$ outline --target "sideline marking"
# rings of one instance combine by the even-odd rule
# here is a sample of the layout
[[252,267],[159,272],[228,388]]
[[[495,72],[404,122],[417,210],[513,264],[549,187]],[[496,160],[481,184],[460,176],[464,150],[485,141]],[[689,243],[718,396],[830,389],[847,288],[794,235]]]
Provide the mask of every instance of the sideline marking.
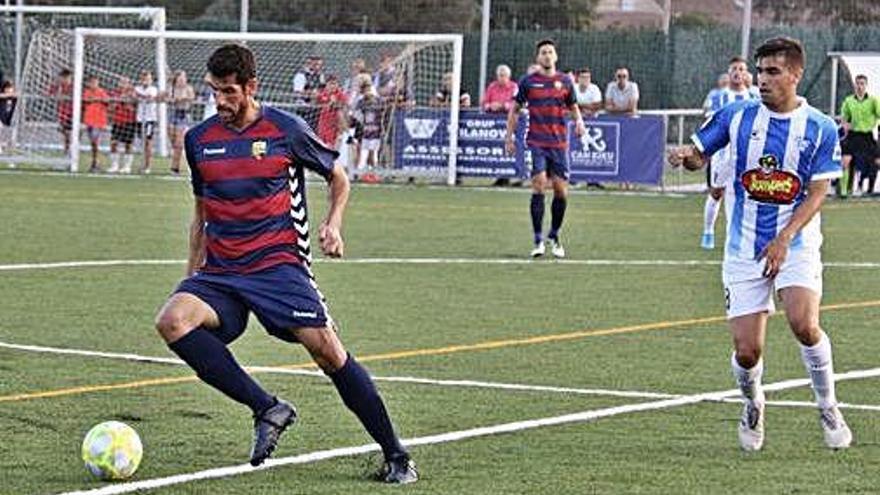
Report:
[[[472,438],[515,432],[549,426],[591,421],[631,413],[664,409],[688,405],[706,401],[719,402],[741,394],[738,388],[721,391],[702,393],[649,402],[591,410],[557,416],[513,422],[406,439],[401,443],[410,447],[451,442]],[[65,492],[59,495],[115,495],[208,479],[221,478],[288,465],[304,464],[324,460],[361,454],[380,450],[376,443],[357,446],[325,450],[294,456],[267,460],[263,465],[255,468],[247,464],[215,468],[191,473],[118,484],[83,491]],[[866,369],[835,375],[838,381],[880,376],[880,368]],[[811,382],[807,379],[796,379],[767,384],[764,389],[777,391],[804,386]]]
[[[490,341],[470,344],[368,355],[358,357],[359,362],[369,362],[402,359],[411,357],[439,355],[535,344],[572,340],[590,337],[656,330],[724,321],[727,317],[717,316],[675,321],[667,321],[597,330],[585,330],[565,333],[506,340]],[[194,375],[183,377],[160,378],[133,382],[79,387],[42,392],[18,394],[7,396],[0,396],[0,402],[27,400],[37,398],[52,397],[107,390],[112,390],[195,381],[199,379]],[[880,306],[880,300],[865,301],[827,305],[819,308],[824,311]],[[316,364],[310,362],[272,367],[249,367],[248,370],[254,372],[264,372],[268,369],[285,369],[289,370],[314,368]],[[69,354],[89,353],[94,351],[66,350]],[[17,344],[0,343],[0,347],[14,348]],[[26,346],[35,351],[39,346]],[[772,316],[777,316],[782,313],[776,313]]]
[[[641,260],[587,259],[540,260],[509,258],[494,259],[490,258],[360,258],[340,259],[316,258],[315,263],[330,265],[343,265],[348,264],[359,265],[382,264],[419,265],[530,265],[541,266],[564,265],[587,266],[654,266],[658,267],[721,266],[721,262],[716,260],[657,260],[645,259]],[[34,263],[0,264],[0,271],[16,271],[46,269],[126,266],[184,265],[187,260],[162,259],[133,259],[129,260],[90,260]],[[832,262],[823,262],[823,267],[834,268],[880,268],[880,262]]]

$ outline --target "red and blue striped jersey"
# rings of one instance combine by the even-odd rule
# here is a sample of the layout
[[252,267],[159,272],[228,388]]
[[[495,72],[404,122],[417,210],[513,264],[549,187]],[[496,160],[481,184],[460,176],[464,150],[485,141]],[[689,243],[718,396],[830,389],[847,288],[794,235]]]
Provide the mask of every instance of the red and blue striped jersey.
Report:
[[576,104],[573,85],[569,77],[561,72],[557,72],[552,76],[545,76],[539,73],[528,75],[521,79],[519,83],[519,91],[516,96],[516,102],[521,106],[527,106],[529,114],[529,127],[526,142],[529,147],[566,149],[568,145],[567,141],[566,118],[570,111],[571,106]]
[[271,107],[262,106],[257,120],[244,129],[238,130],[227,126],[215,115],[189,130],[185,137],[185,152],[191,171],[193,192],[202,206],[205,220],[206,258],[201,271],[244,273],[253,272],[283,263],[311,263],[305,184],[305,168],[311,170],[329,180],[338,153],[320,141],[302,118]]

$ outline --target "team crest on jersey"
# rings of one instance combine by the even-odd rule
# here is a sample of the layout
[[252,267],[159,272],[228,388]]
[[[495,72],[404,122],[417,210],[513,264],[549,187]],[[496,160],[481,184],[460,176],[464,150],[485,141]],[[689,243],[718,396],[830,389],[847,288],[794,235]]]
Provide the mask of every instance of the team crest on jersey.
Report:
[[554,81],[554,89],[559,90],[561,90],[563,86],[563,84],[561,81],[557,80],[558,81]]
[[251,152],[253,157],[259,159],[266,155],[267,151],[268,145],[266,141],[261,140],[259,141],[253,141],[252,146]]
[[742,186],[748,193],[750,198],[758,202],[776,204],[791,204],[798,196],[802,187],[801,179],[797,174],[781,169],[777,157],[770,153],[759,158],[758,163],[759,167],[748,171],[742,174],[741,179]]

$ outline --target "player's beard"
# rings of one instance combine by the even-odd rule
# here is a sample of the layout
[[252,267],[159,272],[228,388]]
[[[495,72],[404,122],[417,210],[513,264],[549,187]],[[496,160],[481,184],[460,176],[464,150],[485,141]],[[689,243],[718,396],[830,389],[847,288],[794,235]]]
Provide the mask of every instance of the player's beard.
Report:
[[220,118],[224,123],[228,124],[232,124],[239,120],[243,116],[244,108],[240,107],[237,111],[229,107],[223,106],[217,106],[217,113]]

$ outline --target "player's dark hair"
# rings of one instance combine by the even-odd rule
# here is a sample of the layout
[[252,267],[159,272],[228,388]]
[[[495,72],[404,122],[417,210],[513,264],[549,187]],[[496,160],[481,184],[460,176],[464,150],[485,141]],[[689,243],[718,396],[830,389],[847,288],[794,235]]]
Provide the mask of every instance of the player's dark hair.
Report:
[[805,62],[805,52],[801,43],[796,39],[784,36],[780,36],[766,40],[756,49],[754,58],[756,62],[763,58],[780,55],[784,56],[788,67],[798,68],[803,69]]
[[587,66],[583,66],[585,67],[580,68],[577,73],[578,75],[586,73],[590,73],[591,75],[591,69]]
[[253,53],[246,47],[240,44],[230,43],[222,46],[213,52],[207,63],[207,68],[210,74],[217,78],[224,78],[232,74],[236,74],[236,82],[242,86],[252,79],[256,78],[256,66]]
[[62,77],[67,77],[72,75],[72,72],[68,69],[64,68],[59,71],[59,76]]
[[856,81],[860,80],[864,80],[866,83],[868,79],[866,75],[864,74],[858,74],[855,78]]
[[556,44],[554,40],[550,38],[545,38],[538,41],[535,46],[535,55],[537,56],[543,46],[549,45],[554,47],[555,50],[556,48]]
[[736,55],[738,56],[734,56],[729,60],[728,65],[731,65],[735,63],[746,63],[747,65],[747,61],[744,57]]

